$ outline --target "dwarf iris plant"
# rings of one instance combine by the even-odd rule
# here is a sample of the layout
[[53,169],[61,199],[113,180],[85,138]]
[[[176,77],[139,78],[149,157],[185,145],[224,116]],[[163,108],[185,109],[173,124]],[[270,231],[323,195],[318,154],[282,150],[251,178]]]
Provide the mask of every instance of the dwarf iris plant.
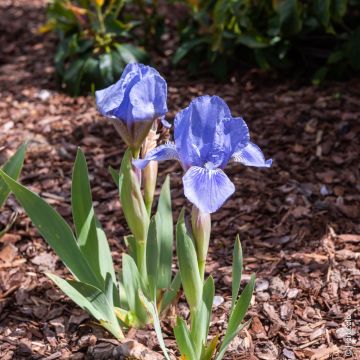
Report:
[[[260,148],[251,142],[248,127],[242,118],[232,116],[227,104],[218,96],[202,96],[192,101],[189,106],[175,116],[174,141],[158,146],[158,125],[168,126],[164,118],[167,111],[167,86],[165,81],[155,69],[139,64],[129,64],[118,82],[110,87],[96,92],[97,107],[103,116],[110,119],[127,146],[119,171],[109,169],[119,191],[120,202],[131,234],[123,237],[129,253],[122,256],[122,266],[119,272],[115,270],[106,236],[96,216],[91,197],[91,192],[85,156],[79,148],[74,165],[71,194],[75,234],[62,217],[46,202],[0,170],[4,184],[11,189],[40,232],[71,272],[73,278],[68,280],[62,279],[53,274],[47,274],[60,288],[80,306],[89,312],[109,331],[117,338],[122,338],[124,329],[153,323],[160,345],[166,359],[170,358],[162,337],[160,315],[176,298],[181,284],[190,310],[189,324],[178,316],[174,332],[182,360],[221,360],[231,341],[246,324],[242,324],[252,297],[255,280],[254,274],[243,291],[239,296],[242,270],[242,252],[239,238],[236,239],[233,255],[232,303],[227,329],[220,343],[220,333],[208,340],[215,289],[214,279],[210,274],[206,279],[205,268],[211,232],[211,213],[216,212],[235,191],[235,186],[225,173],[226,166],[231,162],[238,162],[248,166],[271,167],[271,160],[266,160]],[[179,271],[173,274],[172,267],[174,233],[170,191],[170,181],[168,176],[161,190],[155,215],[152,210],[157,176],[157,162],[171,159],[179,161],[184,171],[183,181],[185,197],[192,203],[191,222],[186,222],[185,209],[181,211],[176,227],[176,249]]]
[[[204,282],[205,266],[211,231],[211,221],[210,214],[218,210],[235,191],[234,185],[223,170],[230,161],[239,162],[247,166],[270,167],[273,160],[266,160],[260,148],[251,142],[248,127],[241,117],[233,118],[225,102],[217,96],[202,96],[192,101],[189,106],[176,115],[174,134],[175,142],[159,146],[151,151],[142,159],[133,160],[133,164],[140,169],[146,169],[150,161],[158,161],[174,159],[179,161],[185,173],[183,177],[184,194],[193,205],[191,220],[191,231],[185,228],[183,212],[177,225],[177,241],[176,245],[183,288],[190,307],[190,330],[183,319],[179,317],[174,332],[182,356],[187,359],[200,360],[212,359],[216,352],[218,337],[207,343],[208,330],[214,293],[214,284],[211,276]],[[241,327],[241,322],[249,305],[254,284],[254,276],[238,300],[241,277],[242,255],[240,243],[237,238],[234,253],[234,269],[232,310],[229,321],[229,328],[222,343],[219,348],[216,359],[222,359],[230,340],[235,336]]]

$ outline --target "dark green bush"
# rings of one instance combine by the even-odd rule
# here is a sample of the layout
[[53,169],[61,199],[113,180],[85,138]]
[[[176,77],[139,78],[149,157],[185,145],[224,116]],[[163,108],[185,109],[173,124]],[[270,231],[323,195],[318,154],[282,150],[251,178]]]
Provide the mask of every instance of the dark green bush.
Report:
[[337,76],[343,75],[350,69],[360,70],[360,0],[354,0],[202,0],[184,0],[188,7],[191,21],[187,20],[179,26],[181,41],[173,60],[175,64],[186,60],[191,69],[196,71],[205,60],[219,76],[224,76],[229,66],[242,64],[251,66],[256,65],[265,69],[273,68],[284,69],[301,68],[316,72],[314,80],[319,82],[326,76],[331,74]]
[[59,42],[55,57],[55,63],[57,75],[64,90],[75,96],[81,93],[108,86],[118,79],[125,65],[129,62],[145,61],[146,53],[141,48],[129,43],[133,40],[130,32],[140,23],[135,21],[121,21],[125,0],[52,0],[49,4],[47,12],[48,21],[40,31],[55,30],[59,37]]

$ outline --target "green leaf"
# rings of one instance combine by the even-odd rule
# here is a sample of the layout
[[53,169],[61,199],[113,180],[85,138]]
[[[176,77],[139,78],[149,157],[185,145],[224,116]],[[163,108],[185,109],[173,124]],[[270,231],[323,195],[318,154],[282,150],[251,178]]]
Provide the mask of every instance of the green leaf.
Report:
[[209,276],[207,280],[205,282],[203,290],[203,302],[206,308],[207,317],[206,318],[206,327],[207,331],[205,335],[205,341],[206,341],[210,324],[212,309],[215,293],[215,286],[214,281],[212,276]]
[[[10,177],[15,180],[17,180],[20,174],[23,165],[27,144],[28,143],[23,143],[18,149],[14,155],[10,157],[6,163],[5,163],[1,169]],[[5,181],[0,176],[0,209],[8,197],[10,190]]]
[[195,48],[202,44],[206,44],[208,42],[203,38],[197,38],[183,43],[176,51],[172,61],[174,65],[176,65],[182,60]]
[[99,251],[100,267],[102,272],[110,271],[106,273],[106,278],[110,274],[112,279],[113,289],[113,301],[115,306],[120,306],[120,298],[119,285],[116,279],[115,270],[107,238],[105,233],[102,227],[97,218],[95,218],[97,235],[98,240],[99,244]]
[[65,69],[63,79],[64,83],[66,86],[66,91],[73,96],[78,96],[80,92],[80,88],[83,75],[83,68],[86,61],[85,59],[81,58],[79,58],[70,63],[70,65]]
[[300,14],[300,5],[298,0],[273,0],[274,9],[278,14],[280,19],[281,29],[282,33],[287,37],[298,33],[302,29],[302,24]]
[[105,284],[105,289],[104,293],[106,296],[108,300],[108,301],[112,308],[114,307],[114,300],[113,302],[114,296],[114,285],[111,274],[107,273],[106,275]]
[[170,286],[165,292],[161,301],[160,309],[160,313],[162,313],[173,301],[176,297],[180,288],[181,284],[181,279],[180,272],[177,272]]
[[138,269],[132,257],[126,254],[123,254],[122,268],[123,272],[123,277],[124,281],[123,284],[125,288],[128,304],[130,309],[134,316],[136,316],[138,326],[145,325],[148,321],[146,310],[143,305],[139,297],[139,289],[143,290],[144,288]]
[[40,233],[71,272],[79,281],[94,285],[100,289],[102,286],[89,264],[83,255],[77,242],[69,226],[61,216],[48,204],[36,194],[21,185],[0,170],[0,174],[4,180],[24,209]]
[[123,339],[124,336],[120,327],[113,308],[109,303],[105,294],[97,288],[91,285],[85,283],[74,281],[67,281],[53,274],[47,273],[46,275],[68,296],[80,307],[88,312],[96,319],[100,322],[100,324],[113,334],[118,339]]
[[139,293],[140,299],[146,308],[147,310],[151,315],[153,319],[154,325],[154,327],[160,347],[161,348],[166,359],[166,360],[170,360],[170,358],[167,351],[165,343],[163,339],[159,317],[157,310],[156,304],[154,303],[149,302],[141,291],[139,291]]
[[233,254],[232,275],[233,278],[232,283],[232,303],[231,310],[232,310],[236,302],[239,292],[241,282],[243,263],[243,258],[242,249],[240,241],[239,235],[237,235],[234,248]]
[[105,84],[110,84],[114,82],[115,80],[113,74],[113,68],[112,57],[110,53],[105,53],[99,56],[99,67],[101,76]]
[[216,350],[217,345],[219,341],[219,339],[218,335],[214,337],[211,340],[208,345],[204,350],[201,356],[201,360],[211,360]]
[[158,284],[158,288],[169,288],[171,281],[171,271],[173,251],[173,221],[171,204],[170,183],[170,177],[167,176],[160,193],[156,216],[157,235],[159,250],[159,255]]
[[213,301],[215,292],[214,282],[211,276],[206,280],[203,290],[203,295],[201,304],[196,311],[192,313],[191,334],[191,338],[194,345],[194,349],[196,353],[196,358],[200,358],[202,352],[205,347],[210,323],[212,308]]
[[358,26],[352,33],[349,37],[349,38],[346,45],[347,58],[348,57],[350,64],[355,70],[360,70],[360,50],[359,52],[360,44],[360,26]]
[[72,212],[79,245],[82,252],[95,273],[104,284],[108,273],[112,278],[112,282],[116,284],[116,279],[112,257],[108,242],[105,234],[96,218],[93,207],[89,178],[88,177],[88,171],[85,156],[79,147],[77,154],[73,170],[71,194],[72,202]]
[[269,40],[261,36],[253,34],[241,34],[236,37],[236,42],[252,49],[260,49],[269,47],[271,45]]
[[133,258],[136,263],[137,256],[136,241],[136,240],[134,236],[132,235],[128,235],[124,237],[124,241],[126,245],[128,248],[129,255]]
[[320,24],[326,29],[328,29],[330,20],[330,12],[331,0],[313,0],[312,4],[314,13]]
[[176,326],[174,328],[174,333],[176,340],[178,346],[180,351],[181,355],[185,357],[185,359],[193,360],[197,359],[194,347],[189,331],[185,322],[182,318],[178,317],[177,320]]
[[[16,220],[18,213],[16,212],[14,212],[11,216],[8,222],[2,230],[0,230],[0,239],[11,229]],[[0,179],[2,179],[1,176]]]
[[229,345],[234,338],[238,333],[246,324],[240,325],[245,316],[251,301],[252,296],[255,284],[255,276],[253,273],[249,282],[240,296],[230,316],[227,330],[217,356],[215,360],[221,360],[223,357]]
[[[118,189],[119,187],[120,176],[119,171],[116,170],[112,167],[110,165],[108,169],[115,184]],[[120,187],[121,189],[121,186]]]
[[145,60],[147,57],[146,52],[140,48],[130,44],[115,44],[115,46],[120,56],[121,56],[125,63],[141,62]]
[[184,208],[180,214],[176,230],[176,245],[178,260],[182,283],[186,298],[192,312],[199,306],[202,298],[202,283],[199,272],[198,267],[196,252],[193,242],[187,232],[184,220]]
[[331,17],[335,20],[339,22],[340,22],[345,15],[347,11],[348,5],[348,1],[346,0],[331,0]]
[[323,82],[328,74],[329,70],[330,69],[326,66],[323,66],[318,69],[313,76],[312,81],[313,84],[317,86],[323,83]]
[[157,224],[153,216],[150,223],[147,242],[146,257],[147,271],[147,275],[149,290],[150,300],[156,303],[157,284],[158,272],[159,253],[157,237]]

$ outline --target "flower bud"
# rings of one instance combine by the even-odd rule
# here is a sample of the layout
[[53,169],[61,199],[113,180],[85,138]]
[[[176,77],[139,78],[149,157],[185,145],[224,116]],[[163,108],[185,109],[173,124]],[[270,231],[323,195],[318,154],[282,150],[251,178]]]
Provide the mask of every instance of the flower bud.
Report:
[[128,64],[124,70],[122,75],[118,82],[102,90],[96,91],[96,101],[99,112],[106,117],[112,119],[116,129],[119,133],[127,145],[134,150],[139,150],[150,130],[155,119],[163,116],[167,111],[166,99],[167,97],[167,85],[165,81],[157,71],[151,67],[140,64]]
[[[158,170],[158,163],[155,161],[151,161],[148,165],[142,172],[142,176],[144,189],[144,195],[146,207],[149,215],[151,214],[151,208],[154,196],[156,185],[157,176]],[[159,136],[157,134],[158,120],[156,120],[153,125],[149,133],[142,146],[141,154],[141,158],[144,158],[150,151],[156,147]]]
[[132,167],[132,160],[131,151],[127,150],[122,161],[120,172],[120,176],[123,176],[120,192],[120,199],[126,220],[129,227],[136,240],[137,256],[136,262],[140,272],[144,269],[146,242],[149,224],[149,219],[141,192],[137,175]]
[[211,215],[200,210],[195,206],[193,206],[191,219],[192,227],[193,238],[194,238],[197,255],[199,271],[201,276],[202,280],[204,279],[205,267],[206,260],[208,251],[211,228]]

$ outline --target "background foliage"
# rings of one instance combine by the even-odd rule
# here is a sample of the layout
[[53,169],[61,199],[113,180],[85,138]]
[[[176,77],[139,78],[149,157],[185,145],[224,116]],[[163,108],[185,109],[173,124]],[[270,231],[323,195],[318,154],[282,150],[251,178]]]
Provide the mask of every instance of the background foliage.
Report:
[[186,59],[191,71],[197,71],[199,65],[206,61],[217,75],[223,76],[232,65],[258,66],[263,69],[276,68],[282,70],[297,68],[316,71],[315,80],[320,81],[327,75],[338,77],[346,75],[352,70],[360,70],[360,0],[316,0],[310,1],[298,0],[186,0],[191,20],[186,19],[179,26],[181,45],[177,50],[173,60],[175,64]]
[[63,88],[73,96],[115,83],[127,62],[150,62],[144,49],[149,53],[163,55],[164,49],[161,36],[167,32],[180,41],[171,60],[174,65],[186,66],[191,76],[207,70],[224,79],[233,69],[256,67],[264,69],[277,69],[282,72],[297,70],[309,74],[315,83],[320,83],[326,78],[344,78],[360,70],[360,0],[175,0],[169,1],[146,0],[51,0],[48,9],[48,21],[40,31],[55,30],[59,38],[55,61],[58,78]]
[[119,78],[126,64],[130,62],[146,62],[146,54],[143,49],[131,43],[131,31],[139,25],[139,21],[132,20],[125,17],[124,12],[125,0],[112,0],[108,1],[100,0],[52,0],[47,9],[48,21],[39,31],[55,30],[59,38],[59,42],[55,56],[56,71],[61,85],[68,93],[75,95],[108,86]]

